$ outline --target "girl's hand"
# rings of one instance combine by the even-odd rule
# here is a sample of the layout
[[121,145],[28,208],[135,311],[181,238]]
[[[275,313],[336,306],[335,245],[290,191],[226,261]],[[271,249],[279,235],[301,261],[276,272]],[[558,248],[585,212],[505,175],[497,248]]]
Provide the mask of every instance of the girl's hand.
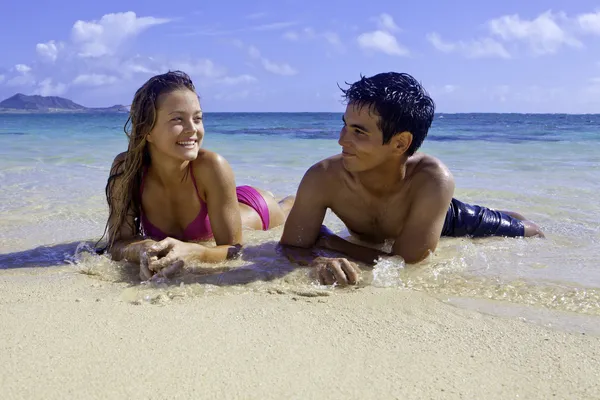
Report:
[[167,238],[150,246],[147,250],[143,251],[140,257],[140,261],[141,274],[148,279],[154,279],[162,277],[168,278],[185,266],[192,254],[197,257],[200,249],[200,251],[205,247],[195,243],[187,243],[171,238]]

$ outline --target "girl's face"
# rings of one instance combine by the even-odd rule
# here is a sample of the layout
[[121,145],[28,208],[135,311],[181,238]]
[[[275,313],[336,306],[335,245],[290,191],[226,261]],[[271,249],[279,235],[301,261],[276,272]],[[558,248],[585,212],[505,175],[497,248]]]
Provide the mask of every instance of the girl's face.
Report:
[[173,91],[159,96],[157,103],[156,121],[153,128],[146,137],[152,149],[180,161],[191,161],[197,158],[204,134],[204,128],[202,120],[202,112],[197,95],[193,91],[186,89]]

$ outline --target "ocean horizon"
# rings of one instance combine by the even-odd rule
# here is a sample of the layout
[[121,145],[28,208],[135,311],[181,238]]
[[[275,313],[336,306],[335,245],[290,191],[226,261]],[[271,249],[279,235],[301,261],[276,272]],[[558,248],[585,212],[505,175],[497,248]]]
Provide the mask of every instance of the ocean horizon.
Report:
[[[558,112],[507,112],[485,111],[451,112],[435,111],[435,118],[445,115],[519,115],[550,116],[598,116],[600,113],[580,113]],[[203,111],[203,114],[343,114],[343,110],[338,111]],[[91,107],[86,110],[76,111],[78,110],[60,110],[56,111],[34,110],[0,109],[0,113],[9,115],[14,114],[35,114],[39,115],[56,114],[101,114],[104,112],[99,112],[89,111],[95,109]],[[106,114],[111,114],[128,115],[128,112],[106,112]],[[130,107],[130,105],[123,105],[126,107]],[[104,107],[96,107],[101,109]]]

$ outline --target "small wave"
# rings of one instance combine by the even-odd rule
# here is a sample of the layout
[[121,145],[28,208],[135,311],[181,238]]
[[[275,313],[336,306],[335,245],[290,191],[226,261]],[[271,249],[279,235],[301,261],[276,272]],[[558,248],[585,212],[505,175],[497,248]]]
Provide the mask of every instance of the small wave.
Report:
[[329,129],[305,128],[244,128],[246,129],[234,130],[217,130],[218,133],[226,135],[247,135],[288,137],[299,139],[323,139],[334,138],[340,134],[338,130],[334,131]]
[[[256,246],[250,259],[225,262],[219,269],[212,265],[203,275],[185,273],[168,281],[149,283],[139,283],[138,270],[135,266],[111,262],[108,257],[96,255],[88,243],[79,243],[69,256],[63,251],[56,251],[49,261],[69,263],[76,267],[80,272],[102,281],[127,282],[134,284],[127,292],[126,297],[133,302],[145,301],[154,302],[157,298],[194,297],[215,294],[231,294],[249,292],[306,293],[310,296],[332,295],[344,289],[319,285],[314,275],[309,270],[297,267],[274,255],[272,245],[267,243]],[[523,279],[504,280],[499,277],[477,276],[458,271],[446,263],[440,263],[423,268],[406,267],[402,260],[382,260],[371,270],[363,270],[362,282],[357,287],[372,286],[382,288],[406,289],[425,292],[432,296],[442,298],[463,298],[504,301],[509,303],[540,307],[551,310],[574,312],[580,314],[600,316],[600,289],[551,283],[533,283]]]
[[427,138],[428,141],[439,142],[458,142],[481,141],[500,143],[511,143],[513,144],[527,142],[562,142],[568,140],[562,139],[543,136],[522,135],[516,136],[509,136],[501,134],[496,135],[492,134],[455,135],[441,134],[443,135],[433,134]]
[[[532,132],[528,134],[509,134],[492,130],[469,128],[462,128],[458,131],[450,132],[446,130],[432,130],[425,141],[438,142],[464,142],[481,141],[497,143],[510,143],[515,144],[529,142],[550,142],[554,143],[571,141],[573,138],[563,137],[554,132]],[[319,128],[296,128],[275,127],[271,128],[251,128],[224,130],[225,129],[215,129],[214,132],[224,135],[238,135],[265,136],[270,137],[274,136],[298,139],[337,139],[339,136],[339,129],[327,127]],[[585,139],[582,135],[581,139]]]
[[82,242],[75,242],[73,243],[66,243],[49,246],[41,246],[28,250],[4,254],[0,254],[0,269],[24,268],[35,267],[49,267],[67,264],[76,254],[80,252],[83,247],[90,246]]

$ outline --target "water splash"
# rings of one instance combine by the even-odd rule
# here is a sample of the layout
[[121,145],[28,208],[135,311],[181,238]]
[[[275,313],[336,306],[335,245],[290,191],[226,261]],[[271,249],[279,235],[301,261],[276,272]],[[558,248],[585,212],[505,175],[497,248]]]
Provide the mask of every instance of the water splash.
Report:
[[400,287],[404,286],[401,273],[405,266],[404,260],[400,257],[390,257],[385,259],[380,259],[375,265],[372,272],[372,278],[371,285],[378,287]]

